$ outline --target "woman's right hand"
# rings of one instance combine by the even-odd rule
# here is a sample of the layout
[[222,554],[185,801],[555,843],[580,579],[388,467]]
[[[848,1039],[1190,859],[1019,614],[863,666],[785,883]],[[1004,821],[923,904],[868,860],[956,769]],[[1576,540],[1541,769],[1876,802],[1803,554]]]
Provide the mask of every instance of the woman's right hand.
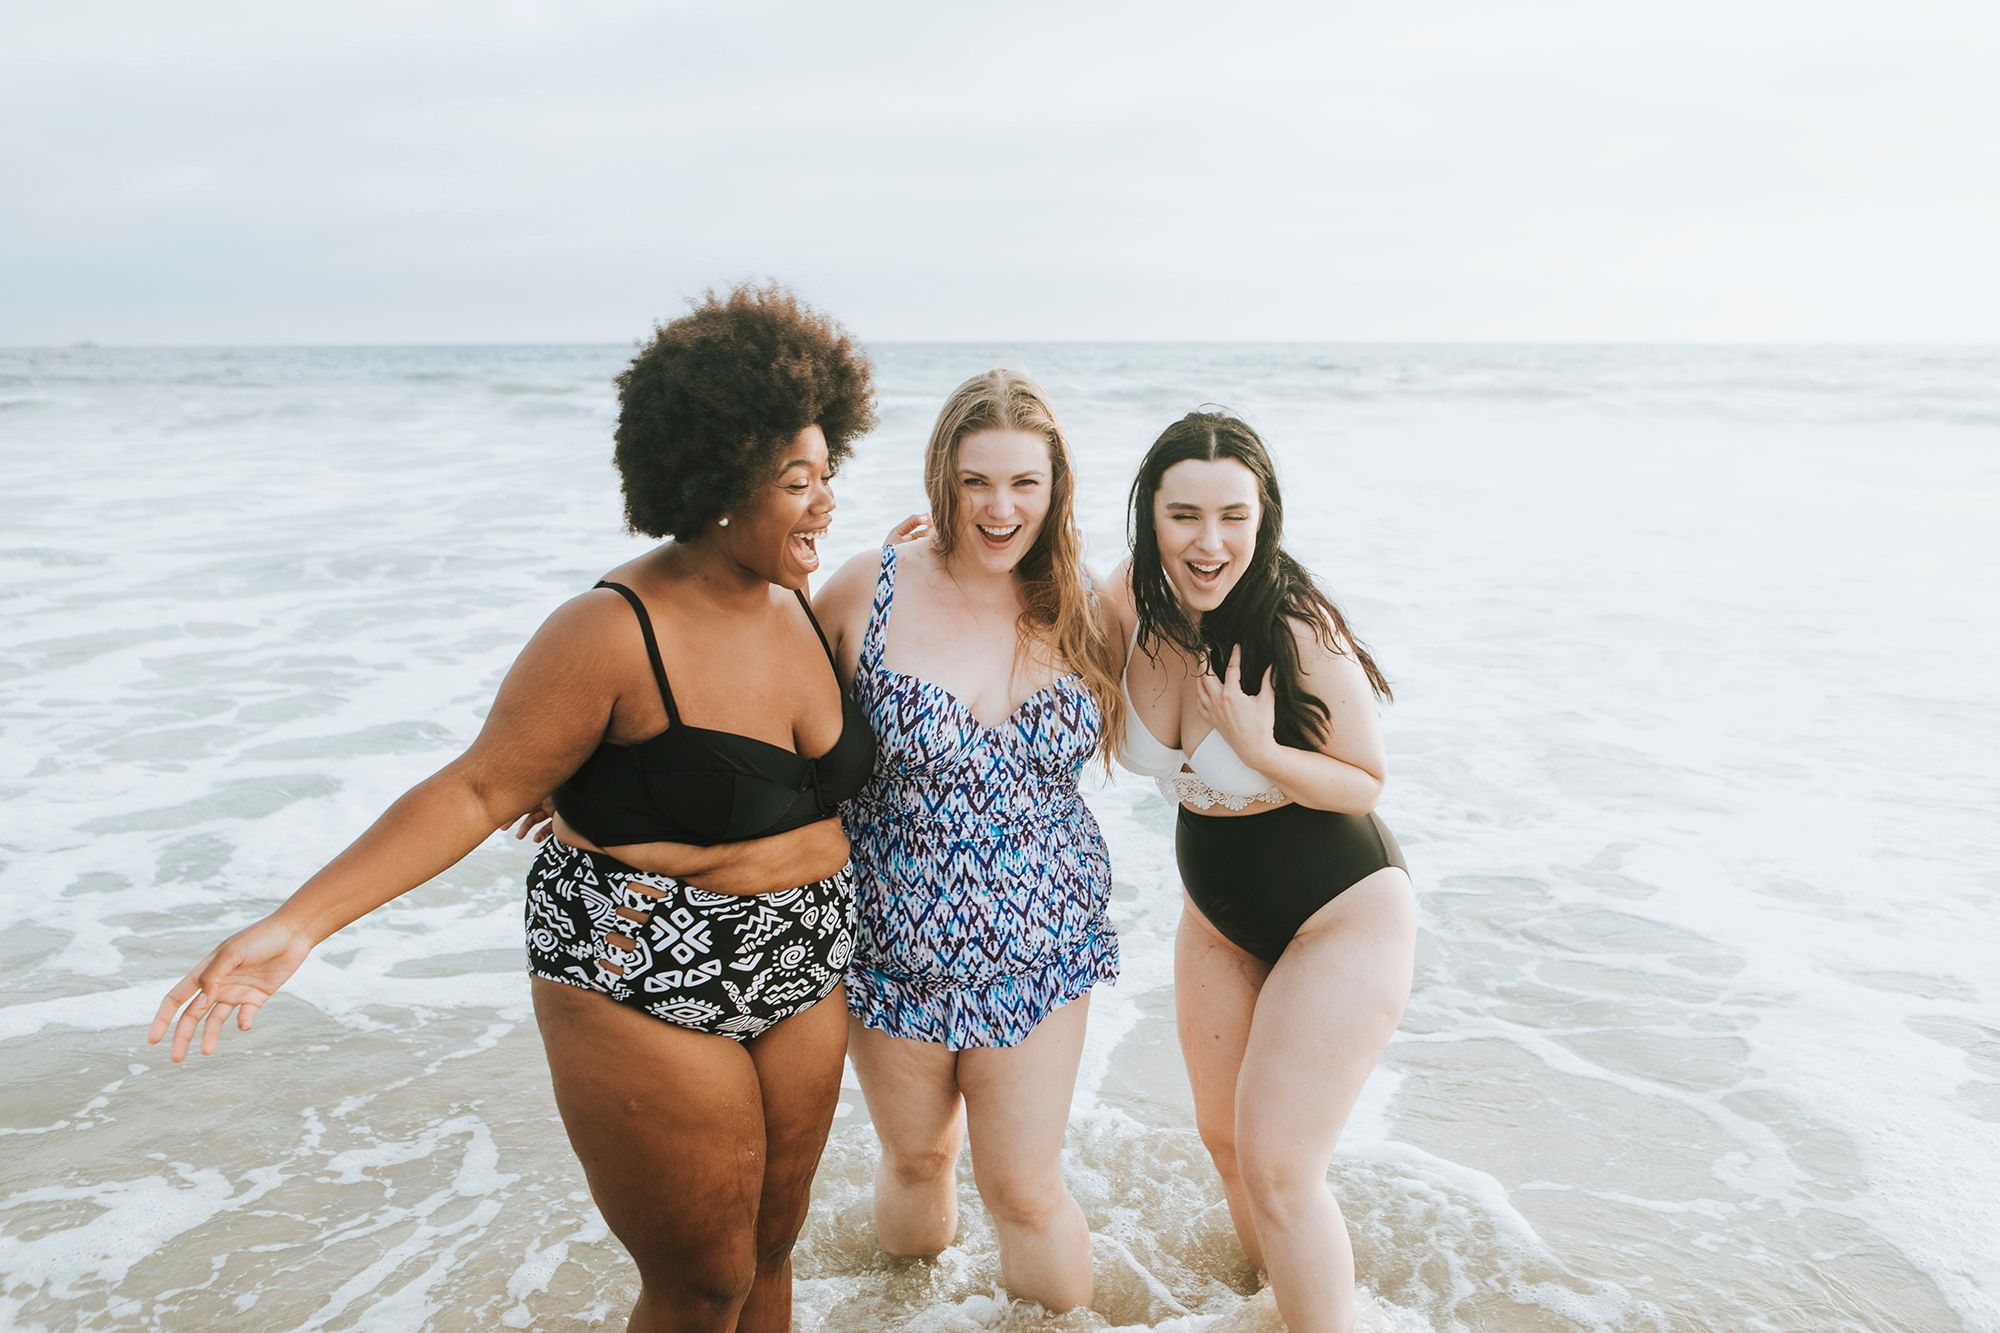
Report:
[[172,1025],[171,1061],[183,1062],[198,1026],[202,1029],[201,1054],[213,1054],[227,1015],[234,1009],[240,1030],[250,1031],[256,1011],[293,975],[317,942],[298,929],[270,915],[227,938],[168,992],[155,1015],[146,1041],[158,1045]]
[[885,544],[898,545],[925,535],[930,531],[930,515],[926,513],[917,513],[907,517],[893,527],[886,536]]
[[513,836],[516,840],[526,839],[532,834],[533,840],[538,846],[552,835],[556,812],[551,798],[545,797],[532,809],[519,816],[517,820],[501,825],[501,831],[506,831],[511,825]]

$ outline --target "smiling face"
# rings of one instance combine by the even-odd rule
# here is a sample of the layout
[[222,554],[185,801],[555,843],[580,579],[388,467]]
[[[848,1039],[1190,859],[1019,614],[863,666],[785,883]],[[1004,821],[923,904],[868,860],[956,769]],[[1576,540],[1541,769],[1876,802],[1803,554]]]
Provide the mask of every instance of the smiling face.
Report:
[[1051,453],[1048,441],[1034,432],[1012,429],[985,429],[965,436],[958,444],[954,479],[956,507],[952,552],[993,573],[1010,573],[1034,545],[1050,507]]
[[826,440],[818,424],[805,427],[778,454],[777,470],[754,490],[750,503],[730,517],[729,526],[718,529],[718,540],[731,559],[770,582],[789,589],[806,589],[810,575],[819,568],[818,541],[827,531],[834,505]]
[[1213,610],[1220,605],[1248,567],[1255,551],[1262,504],[1257,479],[1247,466],[1231,458],[1213,459],[1185,459],[1165,469],[1153,498],[1153,519],[1163,571],[1184,608],[1193,615]]

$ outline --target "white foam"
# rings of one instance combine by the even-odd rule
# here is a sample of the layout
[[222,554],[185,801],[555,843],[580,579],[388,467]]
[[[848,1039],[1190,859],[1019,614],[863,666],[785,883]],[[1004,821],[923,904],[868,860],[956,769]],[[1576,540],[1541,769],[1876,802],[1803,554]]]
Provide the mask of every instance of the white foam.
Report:
[[[1586,1324],[1645,1323],[1642,1296],[1684,1290],[1690,1319],[1722,1325],[1765,1295],[1800,1302],[1809,1265],[1865,1246],[1869,1263],[1848,1294],[1867,1317],[2000,1328],[1987,1238],[2000,1227],[1993,1120],[1994,884],[1999,627],[1976,572],[2000,565],[2000,461],[1991,414],[1992,354],[1974,351],[1084,347],[884,349],[884,425],[843,471],[829,569],[922,503],[915,459],[942,392],[994,358],[1019,359],[1055,392],[1078,455],[1081,519],[1100,567],[1119,552],[1131,464],[1159,426],[1205,397],[1250,409],[1279,452],[1293,549],[1326,579],[1397,685],[1386,806],[1420,886],[1422,975],[1407,1020],[1351,1117],[1334,1170],[1356,1230],[1382,1251],[1435,1253],[1435,1272],[1381,1267],[1363,1327],[1449,1326],[1467,1309]],[[255,918],[473,734],[512,652],[549,610],[634,551],[603,456],[614,349],[0,355],[36,408],[11,413],[0,578],[12,632],[0,672],[7,830],[0,834],[0,1043],[35,1079],[5,1137],[38,1150],[171,1123],[190,1097],[234,1079],[300,1135],[310,1166],[269,1187],[334,1233],[395,1237],[303,1307],[322,1322],[421,1325],[484,1284],[514,1327],[567,1261],[618,1266],[585,1201],[508,1228],[575,1184],[535,1066],[473,1118],[545,1123],[547,1161],[501,1163],[456,1105],[431,1130],[353,1141],[351,1116],[472,1078],[528,1019],[517,932],[523,847],[501,841],[329,943],[201,1079],[118,1079],[163,992],[222,934]],[[1135,1102],[1120,1075],[1125,1054],[1164,1045],[1178,899],[1168,815],[1148,790],[1120,781],[1090,791],[1113,851],[1124,976],[1096,993],[1073,1121],[1071,1174],[1167,1327],[1268,1327],[1269,1295],[1241,1298],[1223,1278],[1231,1241],[1177,1084]],[[218,1152],[199,1172],[112,1154],[57,1181],[16,1173],[0,1211],[5,1273],[0,1322],[159,1319],[126,1236],[178,1257],[204,1218],[243,1208],[267,1164]],[[1596,1100],[1698,1137],[1706,1155],[1594,1160],[1562,1127]],[[935,1311],[897,1310],[883,1320],[975,1317],[998,1269],[976,1217]],[[1526,1218],[1587,1217],[1594,1208],[1644,1220],[1648,1243],[1619,1252]],[[1188,1146],[1157,1192],[1127,1198],[1115,1178],[1141,1144]],[[430,1161],[450,1170],[407,1209],[373,1188]],[[314,1082],[362,1052],[398,1051],[395,1075]],[[326,1045],[282,1084],[255,1084],[256,1060]],[[288,1295],[277,1278],[218,1306],[268,1317]],[[578,1299],[603,1314],[627,1296],[610,1272]],[[1156,1237],[1183,1226],[1213,1254],[1158,1253]],[[879,1289],[880,1271],[824,1278],[849,1294]],[[1555,1118],[1538,1134],[1506,1119],[1528,1105]],[[859,1209],[865,1170],[826,1198]],[[73,1207],[49,1233],[18,1221]]]

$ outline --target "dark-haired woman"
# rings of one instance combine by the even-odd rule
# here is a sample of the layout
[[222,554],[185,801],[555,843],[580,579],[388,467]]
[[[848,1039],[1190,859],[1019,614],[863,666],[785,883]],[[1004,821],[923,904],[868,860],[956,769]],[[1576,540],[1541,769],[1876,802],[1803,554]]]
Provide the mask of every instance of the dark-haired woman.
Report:
[[316,945],[343,926],[440,873],[553,789],[557,820],[528,877],[528,968],[559,1110],[603,1216],[640,1268],[630,1329],[780,1330],[790,1326],[790,1253],[837,1100],[848,1021],[840,983],[852,946],[853,888],[837,808],[872,772],[873,735],[838,680],[803,593],[834,505],[829,476],[873,421],[869,364],[839,328],[778,288],[739,288],[664,326],[621,376],[616,449],[631,527],[667,541],[555,611],[510,668],[480,734],[464,755],[410,791],[272,914],[226,940],[167,994],[148,1039],[172,1032],[176,1062],[199,1030],[206,1055],[232,1012],[243,1029]]
[[1125,767],[1151,777],[1179,808],[1175,852],[1187,895],[1176,947],[1176,1017],[1201,1135],[1222,1178],[1230,1213],[1249,1260],[1268,1273],[1281,1314],[1294,1331],[1349,1329],[1355,1320],[1353,1251],[1326,1176],[1336,1142],[1364,1083],[1398,1024],[1413,978],[1414,893],[1396,842],[1373,811],[1386,774],[1376,701],[1390,696],[1385,680],[1334,604],[1280,545],[1283,507],[1266,447],[1245,423],[1223,413],[1193,413],[1168,428],[1146,454],[1130,495],[1134,556],[1113,581],[1130,650],[1125,675],[1129,711],[1118,758]]

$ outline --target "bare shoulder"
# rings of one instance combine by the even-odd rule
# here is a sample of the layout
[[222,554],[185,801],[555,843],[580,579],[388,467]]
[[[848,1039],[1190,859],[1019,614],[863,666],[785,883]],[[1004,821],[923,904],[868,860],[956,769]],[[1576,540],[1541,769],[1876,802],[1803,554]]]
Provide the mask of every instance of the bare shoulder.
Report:
[[555,608],[531,637],[522,654],[524,660],[533,655],[561,654],[580,662],[616,653],[628,637],[635,641],[638,633],[635,613],[619,592],[600,586],[573,596]]
[[883,557],[879,548],[871,548],[857,553],[841,564],[825,581],[812,598],[816,614],[825,622],[839,622],[865,613],[873,595],[873,589],[881,568]]
[[1134,601],[1131,588],[1131,558],[1127,556],[1119,561],[1104,578],[1096,582],[1101,604],[1112,612],[1121,630],[1128,636],[1135,625]]
[[1307,621],[1288,615],[1286,624],[1294,639],[1302,682],[1311,687],[1316,685],[1343,695],[1372,696],[1372,687],[1365,670],[1349,644],[1331,624],[1320,618]]

